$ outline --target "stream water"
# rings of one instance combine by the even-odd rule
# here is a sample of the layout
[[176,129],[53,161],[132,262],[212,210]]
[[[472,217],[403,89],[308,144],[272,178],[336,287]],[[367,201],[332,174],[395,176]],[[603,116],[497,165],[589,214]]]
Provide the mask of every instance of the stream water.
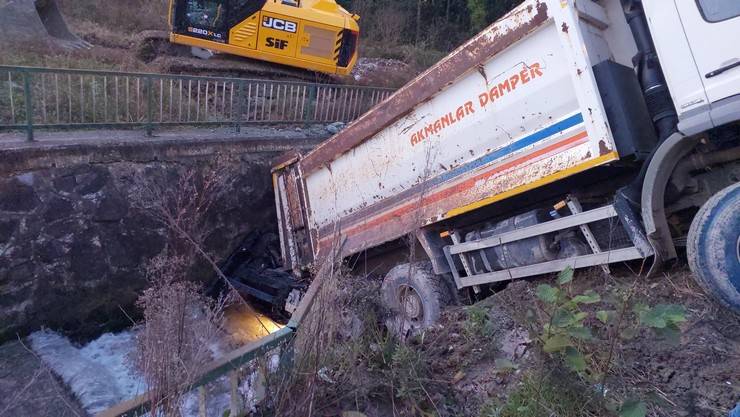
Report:
[[[59,333],[47,330],[32,333],[29,338],[32,349],[67,385],[88,413],[94,415],[118,403],[146,392],[147,388],[143,375],[131,364],[129,359],[135,348],[136,330],[129,330],[118,333],[107,333],[84,345],[78,346]],[[213,359],[217,359],[235,347],[254,341],[281,328],[279,324],[243,305],[235,305],[226,310],[225,336],[211,347]],[[208,416],[221,416],[229,407],[229,384],[225,377],[208,386],[207,407]],[[239,388],[247,407],[253,408],[259,376],[255,373],[244,379]],[[183,399],[182,410],[185,417],[198,417],[198,398],[196,392],[191,392]]]

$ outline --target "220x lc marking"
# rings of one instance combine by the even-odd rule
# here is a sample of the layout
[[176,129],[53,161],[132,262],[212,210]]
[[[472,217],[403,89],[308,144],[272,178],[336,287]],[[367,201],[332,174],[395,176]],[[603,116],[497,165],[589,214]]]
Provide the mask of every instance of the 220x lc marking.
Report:
[[187,27],[188,32],[189,32],[209,37],[215,38],[220,40],[223,39],[223,34],[204,29],[192,27]]

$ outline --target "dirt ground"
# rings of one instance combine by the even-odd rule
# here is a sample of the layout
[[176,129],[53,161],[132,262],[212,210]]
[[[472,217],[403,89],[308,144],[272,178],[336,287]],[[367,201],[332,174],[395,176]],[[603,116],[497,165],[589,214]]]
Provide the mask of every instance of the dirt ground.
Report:
[[652,280],[641,283],[642,292],[653,303],[679,303],[688,310],[688,320],[682,327],[682,335],[678,347],[658,342],[648,334],[643,334],[623,347],[620,373],[625,382],[641,388],[647,393],[653,394],[655,400],[653,408],[655,415],[668,416],[726,416],[740,399],[740,318],[709,299],[694,282],[689,272],[684,269],[677,269]]
[[13,342],[0,346],[0,417],[69,417],[74,416],[81,417],[86,415],[75,399],[70,395],[67,389],[35,355],[19,342]]
[[[643,330],[635,338],[617,346],[614,376],[606,380],[607,389],[636,393],[648,403],[648,416],[688,416],[695,417],[726,416],[740,398],[740,318],[709,299],[694,282],[689,272],[680,267],[651,279],[637,278],[627,270],[618,270],[613,278],[594,271],[576,274],[575,285],[605,293],[617,285],[635,285],[635,299],[650,305],[669,303],[682,305],[687,310],[687,321],[682,325],[680,342],[676,345],[660,340],[651,331]],[[449,343],[452,348],[450,355],[442,355],[437,363],[447,365],[435,368],[439,370],[435,377],[456,381],[456,374],[462,372],[466,375],[454,384],[454,393],[464,397],[466,406],[471,403],[483,403],[493,397],[505,397],[519,381],[519,377],[526,369],[541,366],[542,355],[531,341],[537,334],[527,334],[522,318],[524,309],[537,303],[534,293],[536,284],[552,280],[540,279],[531,282],[524,281],[511,284],[504,291],[479,303],[486,308],[495,329],[492,338],[498,346],[498,357],[508,358],[518,366],[517,371],[502,376],[490,359],[479,363],[468,358],[469,370],[461,370],[464,359],[460,357],[455,340],[440,340],[441,345]],[[446,327],[460,327],[459,309],[446,312]],[[448,339],[457,333],[446,331]],[[463,410],[465,415],[471,415],[468,410]]]
[[[477,417],[510,416],[532,417],[559,416],[616,416],[603,405],[599,405],[599,386],[566,369],[560,360],[544,353],[537,341],[539,334],[526,311],[542,309],[536,294],[538,284],[553,284],[553,276],[512,282],[502,291],[471,306],[458,306],[445,309],[440,324],[403,344],[393,344],[368,325],[332,348],[331,359],[321,365],[317,392],[312,400],[317,404],[316,416],[343,416],[352,411],[368,417],[403,416],[462,416]],[[572,284],[578,291],[592,290],[605,295],[617,287],[634,289],[632,303],[681,305],[686,310],[686,321],[681,324],[681,336],[677,344],[662,339],[644,327],[634,338],[616,343],[610,372],[603,385],[609,397],[619,401],[637,397],[646,404],[648,417],[726,417],[740,398],[740,318],[714,303],[696,285],[685,267],[680,266],[653,278],[638,277],[627,268],[616,266],[608,277],[598,269],[578,271]],[[505,411],[503,406],[527,394],[533,385],[537,390],[550,391],[548,402],[540,409]],[[349,291],[356,317],[367,318],[377,313],[363,299],[376,280]],[[603,301],[592,306],[594,310],[603,308]],[[559,405],[558,410],[546,412],[542,410]],[[295,395],[298,399],[306,390],[305,386]]]

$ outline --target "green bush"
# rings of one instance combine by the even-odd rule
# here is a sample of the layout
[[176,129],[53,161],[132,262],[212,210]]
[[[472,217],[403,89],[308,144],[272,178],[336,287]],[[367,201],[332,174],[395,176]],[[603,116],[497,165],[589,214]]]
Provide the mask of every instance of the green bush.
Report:
[[[601,394],[605,395],[605,383],[613,364],[616,345],[635,336],[642,327],[652,329],[657,336],[671,343],[676,343],[680,336],[679,324],[686,321],[684,307],[672,304],[659,304],[651,307],[642,303],[635,303],[631,288],[616,290],[604,297],[593,290],[588,290],[578,293],[573,290],[572,284],[574,273],[570,267],[559,273],[556,286],[542,284],[537,287],[537,297],[543,302],[545,315],[548,320],[541,325],[538,339],[544,352],[561,359],[566,366],[586,380],[600,388]],[[645,415],[645,405],[638,400],[628,400],[618,404],[615,399],[607,399],[607,404],[625,417],[641,417]],[[604,308],[597,310],[588,306],[597,304]]]

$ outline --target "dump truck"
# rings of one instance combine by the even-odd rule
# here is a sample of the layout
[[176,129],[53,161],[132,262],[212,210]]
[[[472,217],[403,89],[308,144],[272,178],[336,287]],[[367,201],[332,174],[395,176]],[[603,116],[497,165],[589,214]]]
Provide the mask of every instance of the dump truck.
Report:
[[[308,154],[286,153],[274,166],[273,175],[283,266],[299,277],[335,250],[342,257],[372,264],[373,271],[387,271],[381,288],[383,301],[413,329],[432,325],[443,307],[462,293],[484,294],[508,281],[574,268],[594,267],[608,272],[611,264],[635,261],[644,275],[655,274],[667,264],[686,257],[698,283],[719,302],[740,313],[740,55],[734,41],[740,39],[740,7],[735,0],[527,0]],[[411,247],[405,260],[398,256],[400,247]],[[287,303],[294,306],[301,294],[294,292]]]

